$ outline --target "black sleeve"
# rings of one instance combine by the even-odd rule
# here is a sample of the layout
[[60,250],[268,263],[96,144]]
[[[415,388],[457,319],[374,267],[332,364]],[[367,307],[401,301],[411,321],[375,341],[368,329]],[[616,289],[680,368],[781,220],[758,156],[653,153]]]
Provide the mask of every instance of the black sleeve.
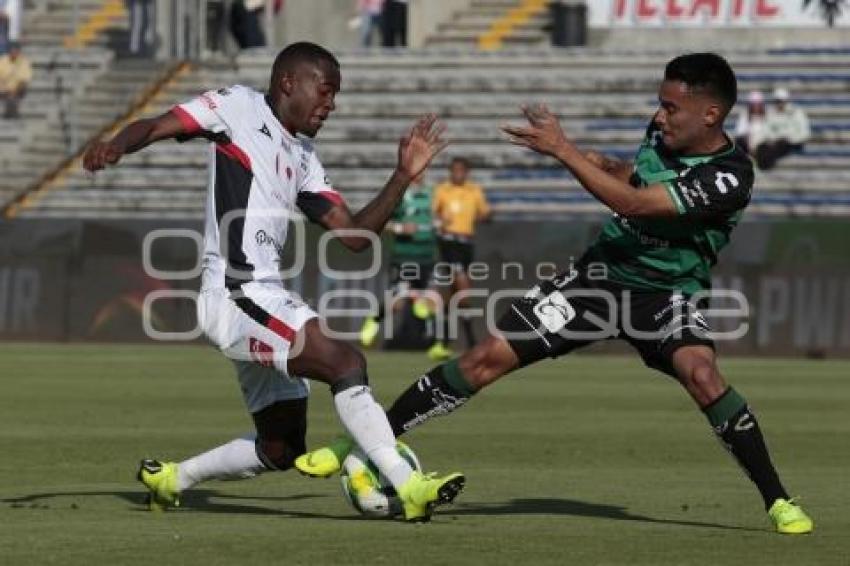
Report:
[[746,163],[724,162],[712,162],[696,165],[685,171],[678,178],[664,182],[680,215],[707,217],[730,214],[747,206],[751,196],[754,178],[751,164],[747,159]]
[[302,191],[297,195],[296,204],[299,208],[310,221],[316,223],[337,203],[332,196],[324,192],[316,192]]

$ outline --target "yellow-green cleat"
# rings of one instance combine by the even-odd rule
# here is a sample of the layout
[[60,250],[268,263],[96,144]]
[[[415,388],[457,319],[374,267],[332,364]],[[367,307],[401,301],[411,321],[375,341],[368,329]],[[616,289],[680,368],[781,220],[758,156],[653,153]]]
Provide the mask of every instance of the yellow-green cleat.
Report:
[[427,350],[427,355],[431,360],[436,361],[444,361],[449,359],[454,355],[451,349],[441,342],[436,342]]
[[380,329],[380,325],[375,319],[370,317],[371,318],[366,318],[360,332],[360,341],[363,347],[369,348],[374,344]]
[[354,447],[354,441],[346,436],[341,436],[336,439],[327,446],[306,453],[296,458],[294,465],[299,472],[310,477],[327,478],[340,471],[344,460]]
[[178,486],[178,465],[173,462],[162,462],[152,459],[145,459],[141,461],[137,475],[137,479],[144,484],[149,491],[147,503],[151,511],[163,511],[170,507],[177,507],[181,504],[179,500],[180,492]]
[[426,475],[414,470],[409,479],[397,490],[403,506],[405,520],[413,522],[429,522],[434,506],[452,503],[464,488],[465,482],[465,476],[459,473],[454,473],[441,477],[431,474]]
[[794,499],[785,500],[780,498],[775,501],[768,511],[768,514],[775,526],[777,532],[783,534],[806,534],[812,532],[814,525],[812,519],[803,511],[801,507],[795,504]]

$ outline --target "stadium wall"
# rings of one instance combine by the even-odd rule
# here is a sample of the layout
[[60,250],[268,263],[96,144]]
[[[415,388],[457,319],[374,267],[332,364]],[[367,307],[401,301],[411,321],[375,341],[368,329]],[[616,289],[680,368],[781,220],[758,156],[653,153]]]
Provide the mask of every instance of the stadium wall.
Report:
[[[177,342],[198,339],[192,295],[198,287],[200,223],[184,222],[45,220],[21,219],[0,225],[0,340],[150,342],[142,314],[147,311],[147,326],[163,340]],[[738,354],[833,356],[850,357],[850,259],[843,244],[847,221],[787,219],[743,222],[715,271],[715,288],[740,290],[748,302],[749,314],[710,321],[714,329],[730,331],[745,322],[749,329],[741,339],[719,343],[721,351]],[[599,230],[598,221],[577,220],[570,222],[526,222],[498,223],[484,226],[479,236],[474,282],[484,295],[512,289],[522,295],[540,276],[548,277],[573,263]],[[316,308],[330,291],[340,295],[324,307],[356,309],[352,315],[329,315],[330,327],[342,332],[356,332],[367,304],[359,295],[366,290],[380,297],[387,280],[382,270],[361,280],[323,276],[316,261],[319,230],[307,225],[300,247],[289,241],[283,265],[292,265],[298,248],[306,263],[289,285]],[[332,243],[326,255],[329,267],[347,272],[370,267],[373,256],[350,254]],[[507,295],[499,302],[490,303],[480,296],[472,302],[497,317],[509,299]],[[523,237],[504,238],[506,229]]]

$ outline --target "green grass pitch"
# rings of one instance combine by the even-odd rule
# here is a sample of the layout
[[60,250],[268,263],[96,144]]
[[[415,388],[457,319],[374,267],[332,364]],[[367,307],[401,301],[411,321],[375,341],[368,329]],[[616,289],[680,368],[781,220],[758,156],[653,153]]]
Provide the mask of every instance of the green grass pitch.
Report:
[[[541,364],[504,379],[451,417],[434,420],[406,437],[429,470],[466,472],[467,488],[453,507],[443,508],[427,526],[359,519],[343,500],[337,480],[312,480],[293,473],[269,474],[252,481],[210,483],[185,496],[183,509],[159,515],[142,510],[142,492],[133,477],[140,456],[180,459],[251,429],[230,365],[211,348],[5,344],[0,349],[0,564],[145,564],[277,564],[300,565],[382,564],[747,565],[849,565],[850,557],[850,362],[728,359],[721,368],[757,411],[783,480],[817,521],[814,535],[788,538],[772,533],[757,494],[678,386],[645,368],[636,357],[578,356]],[[429,365],[422,355],[369,353],[370,373],[376,396],[387,403]],[[326,387],[314,385],[308,442],[313,447],[340,431]]]

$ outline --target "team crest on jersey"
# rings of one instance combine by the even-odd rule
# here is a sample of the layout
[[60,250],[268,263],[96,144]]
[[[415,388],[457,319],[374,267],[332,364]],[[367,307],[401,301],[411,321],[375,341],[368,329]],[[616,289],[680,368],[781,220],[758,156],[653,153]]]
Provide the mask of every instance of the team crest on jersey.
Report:
[[214,110],[218,107],[212,97],[205,93],[200,96],[201,100],[203,100],[205,104],[210,110]]

